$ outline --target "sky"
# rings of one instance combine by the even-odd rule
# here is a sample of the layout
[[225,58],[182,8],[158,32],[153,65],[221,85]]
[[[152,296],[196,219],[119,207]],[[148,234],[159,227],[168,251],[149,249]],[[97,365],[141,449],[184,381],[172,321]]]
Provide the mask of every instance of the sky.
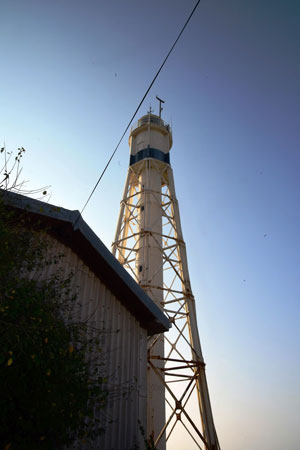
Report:
[[[300,240],[299,236],[300,214],[300,149],[300,59],[300,2],[289,0],[202,0],[191,21],[148,96],[137,117],[146,113],[150,105],[158,112],[156,94],[165,100],[163,118],[172,125],[174,143],[170,153],[188,258],[191,282],[196,302],[200,337],[207,368],[207,375],[215,423],[222,450],[295,450],[299,449],[300,381]],[[70,209],[81,209],[154,75],[196,2],[192,0],[126,0],[50,0],[0,0],[0,57],[0,140],[10,152],[22,146],[26,149],[23,165],[23,176],[30,188],[51,185],[51,203]],[[129,160],[128,133],[84,213],[85,220],[109,248],[113,240]],[[185,450],[184,438],[179,438],[172,450]]]

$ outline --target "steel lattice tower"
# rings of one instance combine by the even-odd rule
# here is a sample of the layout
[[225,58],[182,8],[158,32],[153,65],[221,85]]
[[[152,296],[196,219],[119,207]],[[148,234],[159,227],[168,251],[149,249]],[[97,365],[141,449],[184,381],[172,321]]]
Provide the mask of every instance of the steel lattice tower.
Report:
[[[172,325],[171,330],[163,335],[157,335],[148,342],[147,415],[147,436],[152,435],[158,450],[165,450],[167,441],[179,422],[198,447],[207,450],[220,450],[214,424],[205,372],[205,365],[202,354],[196,318],[195,302],[192,292],[189,278],[186,249],[182,234],[178,204],[176,197],[173,174],[170,164],[169,153],[172,146],[172,135],[170,127],[161,118],[161,103],[160,116],[154,115],[151,110],[132,127],[129,139],[130,153],[130,161],[113,248],[113,253],[119,261],[131,274],[137,282],[160,307],[169,318]],[[195,397],[197,407],[195,412]]]

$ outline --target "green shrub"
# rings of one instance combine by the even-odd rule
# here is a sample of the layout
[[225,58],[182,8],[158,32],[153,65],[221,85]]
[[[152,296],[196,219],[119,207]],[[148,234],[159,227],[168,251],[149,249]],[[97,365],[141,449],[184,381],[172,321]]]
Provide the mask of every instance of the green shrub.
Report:
[[[49,259],[48,246],[45,232],[34,232],[28,228],[28,219],[25,213],[20,216],[9,210],[0,200],[0,387],[0,446],[6,450],[41,449],[56,449],[80,440],[88,440],[94,438],[102,432],[99,419],[99,412],[105,406],[107,393],[104,379],[101,373],[102,365],[99,333],[94,329],[90,329],[89,324],[76,319],[80,314],[77,296],[72,289],[72,273],[65,277],[55,265],[59,260],[63,265],[63,257],[59,256]],[[48,265],[56,267],[52,275],[45,280],[41,274]]]

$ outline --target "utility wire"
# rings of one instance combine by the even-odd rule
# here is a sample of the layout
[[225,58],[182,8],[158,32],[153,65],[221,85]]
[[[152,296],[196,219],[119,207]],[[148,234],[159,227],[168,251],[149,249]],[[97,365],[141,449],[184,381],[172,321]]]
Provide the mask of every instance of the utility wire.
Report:
[[189,22],[197,8],[201,0],[198,0],[185,23],[173,44],[162,63],[140,102],[129,122],[119,141],[107,163],[90,194],[78,216],[74,224],[74,228],[75,227],[80,217],[85,209],[91,198],[98,186],[101,180],[109,165],[120,145],[123,139],[134,119],[139,110],[152,87],[165,64],[184,31]]

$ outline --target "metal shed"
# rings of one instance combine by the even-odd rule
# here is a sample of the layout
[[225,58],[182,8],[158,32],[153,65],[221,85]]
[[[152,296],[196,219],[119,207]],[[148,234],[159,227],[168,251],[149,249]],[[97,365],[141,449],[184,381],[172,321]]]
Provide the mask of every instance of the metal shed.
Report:
[[[104,412],[105,432],[103,436],[94,442],[93,449],[110,450],[125,450],[142,449],[144,446],[138,422],[146,429],[147,336],[167,331],[170,326],[168,319],[159,308],[124,269],[82,218],[78,219],[79,212],[65,209],[11,192],[4,192],[3,196],[5,203],[17,210],[26,211],[28,226],[46,228],[51,242],[51,252],[64,254],[63,264],[74,272],[74,282],[78,288],[78,300],[83,306],[81,310],[82,319],[93,318],[97,327],[104,330],[103,352],[110,393],[107,406]],[[45,277],[49,275],[45,271]]]

